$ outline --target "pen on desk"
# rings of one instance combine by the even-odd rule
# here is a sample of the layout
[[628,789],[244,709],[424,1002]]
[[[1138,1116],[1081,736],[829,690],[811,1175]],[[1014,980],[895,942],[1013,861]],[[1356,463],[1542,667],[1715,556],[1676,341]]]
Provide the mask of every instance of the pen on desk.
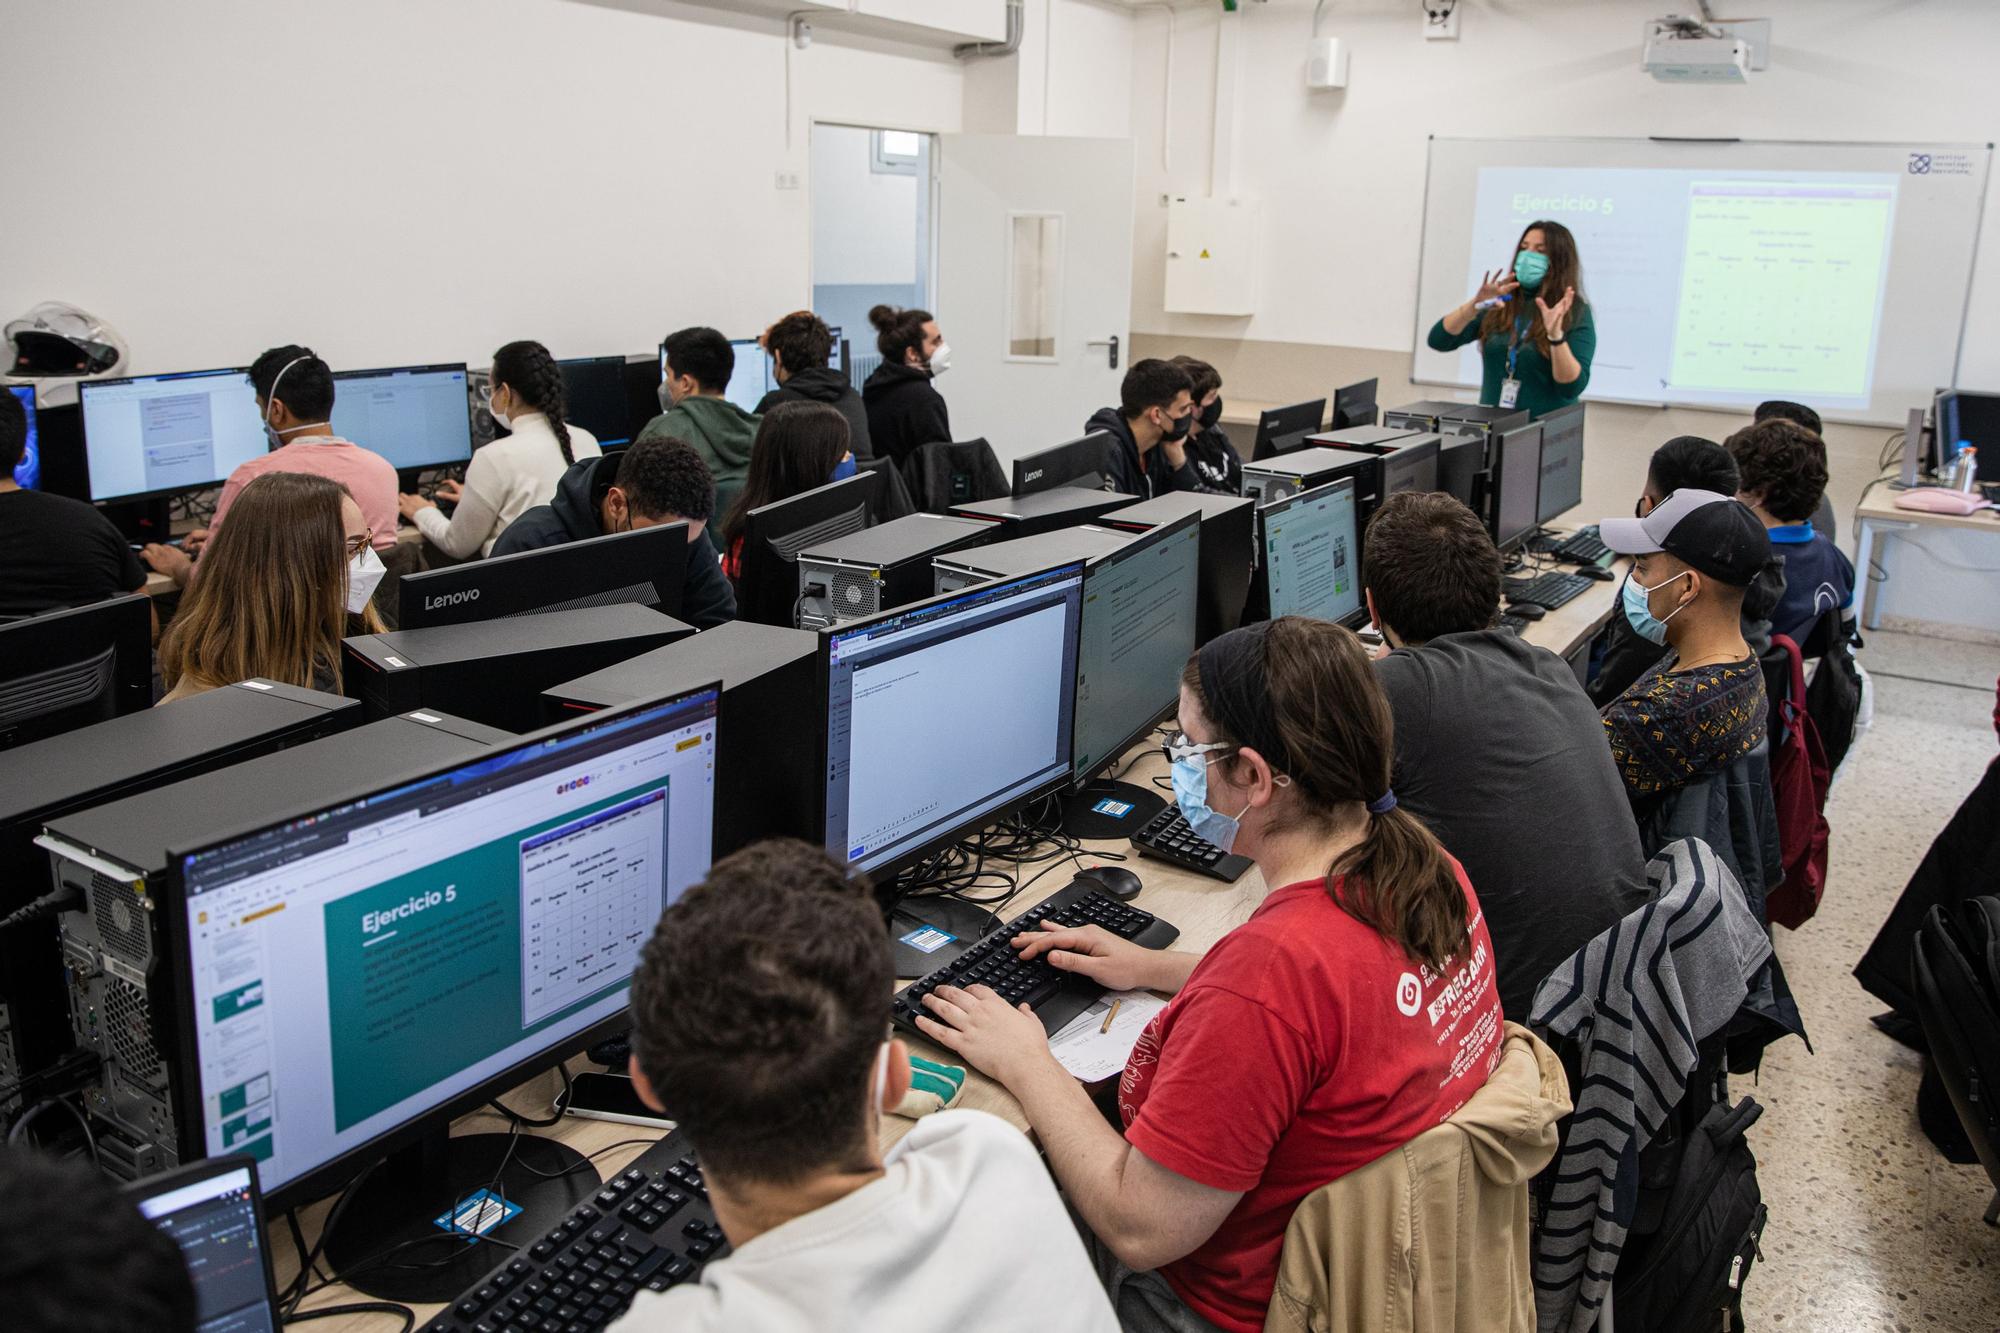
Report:
[[1107,1034],[1112,1023],[1122,1003],[1122,998],[1115,1000],[1106,1015],[1100,1028],[1100,1035]]

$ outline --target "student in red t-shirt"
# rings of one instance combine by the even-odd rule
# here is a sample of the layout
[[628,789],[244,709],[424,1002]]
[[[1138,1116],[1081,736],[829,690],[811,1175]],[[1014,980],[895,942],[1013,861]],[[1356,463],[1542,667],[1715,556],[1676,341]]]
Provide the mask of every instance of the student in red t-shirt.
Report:
[[1119,1083],[1122,1138],[1051,1054],[1040,1022],[983,987],[938,989],[923,1031],[1005,1085],[1019,1101],[1077,1215],[1125,1330],[1261,1330],[1290,1216],[1308,1193],[1414,1139],[1453,1114],[1484,1082],[1501,1054],[1502,1024],[1489,935],[1462,869],[1390,793],[1391,714],[1358,638],[1332,623],[1290,616],[1223,635],[1198,652],[1183,677],[1173,779],[1178,802],[1197,832],[1258,862],[1268,889],[1248,918],[1201,956],[1139,948],[1094,927],[1021,935],[1016,946],[1115,989],[1148,988],[1174,995],[1140,1039]]

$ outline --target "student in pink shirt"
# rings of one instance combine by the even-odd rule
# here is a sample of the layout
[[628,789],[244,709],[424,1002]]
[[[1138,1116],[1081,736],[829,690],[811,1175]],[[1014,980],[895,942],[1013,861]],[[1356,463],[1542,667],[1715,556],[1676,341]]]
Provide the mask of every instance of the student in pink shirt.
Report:
[[392,549],[396,541],[398,481],[394,467],[377,453],[334,435],[329,424],[336,393],[331,369],[307,347],[289,345],[268,350],[257,358],[248,371],[272,451],[238,466],[223,485],[210,526],[188,533],[181,550],[157,544],[146,545],[141,555],[151,567],[185,586],[203,545],[223,523],[231,506],[248,482],[272,472],[304,473],[323,477],[344,486],[361,509],[378,551]]

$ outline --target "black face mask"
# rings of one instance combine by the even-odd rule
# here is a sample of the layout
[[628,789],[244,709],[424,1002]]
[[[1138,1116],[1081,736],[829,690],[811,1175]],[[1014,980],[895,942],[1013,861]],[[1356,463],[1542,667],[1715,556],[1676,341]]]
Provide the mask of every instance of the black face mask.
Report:
[[1169,418],[1167,428],[1163,436],[1164,441],[1177,442],[1186,439],[1193,417],[1193,412],[1177,418]]
[[1201,411],[1199,417],[1200,424],[1204,432],[1215,429],[1219,423],[1223,408],[1223,401],[1218,397]]

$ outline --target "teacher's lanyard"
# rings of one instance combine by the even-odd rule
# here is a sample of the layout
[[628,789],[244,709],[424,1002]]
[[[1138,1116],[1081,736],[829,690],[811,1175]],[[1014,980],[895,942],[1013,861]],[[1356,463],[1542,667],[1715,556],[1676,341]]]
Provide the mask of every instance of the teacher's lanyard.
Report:
[[1520,345],[1527,323],[1518,317],[1513,323],[1508,348],[1507,372],[1499,393],[1497,405],[1503,409],[1510,410],[1514,409],[1519,399],[1521,384],[1516,368]]

